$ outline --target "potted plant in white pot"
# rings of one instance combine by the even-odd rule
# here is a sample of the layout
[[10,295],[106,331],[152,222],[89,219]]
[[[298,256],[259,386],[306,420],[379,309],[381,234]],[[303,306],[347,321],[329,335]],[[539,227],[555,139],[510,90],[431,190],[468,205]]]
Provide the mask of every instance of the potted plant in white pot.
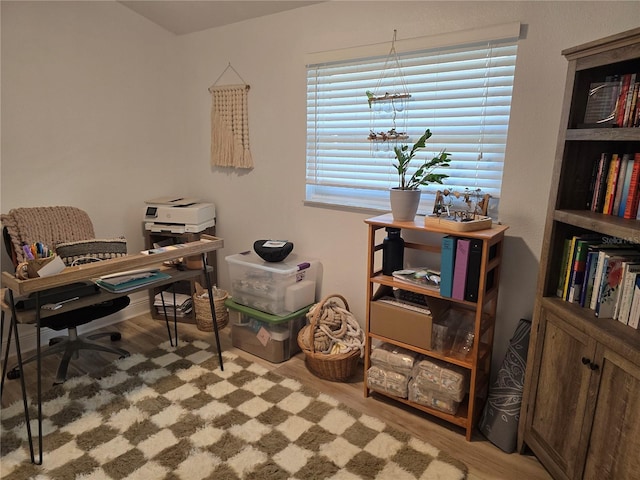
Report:
[[395,221],[413,221],[419,205],[421,192],[419,187],[434,183],[442,184],[442,180],[449,176],[445,174],[433,173],[436,168],[449,166],[449,158],[451,154],[447,153],[443,150],[430,160],[425,160],[410,177],[409,174],[409,167],[416,154],[426,146],[426,142],[432,135],[431,130],[427,129],[409,151],[408,145],[396,146],[394,150],[397,162],[392,164],[399,174],[399,183],[397,187],[392,187],[390,191],[390,197],[392,214]]

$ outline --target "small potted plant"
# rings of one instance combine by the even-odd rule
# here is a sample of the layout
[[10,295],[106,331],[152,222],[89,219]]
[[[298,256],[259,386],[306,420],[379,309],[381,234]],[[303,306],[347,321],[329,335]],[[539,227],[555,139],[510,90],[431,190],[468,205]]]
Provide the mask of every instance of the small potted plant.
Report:
[[394,147],[395,157],[398,163],[393,163],[393,167],[397,170],[399,177],[399,183],[397,187],[391,188],[390,197],[392,213],[395,221],[413,221],[417,211],[420,199],[421,191],[419,187],[434,183],[442,184],[442,180],[449,176],[445,174],[433,173],[436,168],[449,166],[449,158],[451,154],[447,153],[443,150],[436,156],[429,160],[425,160],[409,177],[410,165],[416,154],[426,146],[426,142],[432,135],[430,130],[426,128],[425,132],[411,148],[407,145],[398,146]]

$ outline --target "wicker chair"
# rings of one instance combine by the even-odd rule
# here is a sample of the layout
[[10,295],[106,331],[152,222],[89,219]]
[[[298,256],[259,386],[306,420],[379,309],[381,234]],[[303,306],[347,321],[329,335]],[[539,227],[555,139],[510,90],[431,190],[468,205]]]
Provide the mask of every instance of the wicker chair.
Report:
[[[1,216],[3,228],[3,237],[6,249],[15,267],[27,260],[22,245],[40,242],[52,248],[65,242],[89,241],[95,239],[95,235],[93,225],[87,213],[75,207],[57,206],[53,207],[37,207],[13,209],[7,214]],[[77,328],[81,325],[117,312],[129,305],[129,297],[123,297],[118,299],[47,317],[41,320],[41,326],[58,331],[67,329],[68,335],[60,336],[51,339],[48,347],[41,352],[41,358],[58,353],[63,353],[57,372],[55,383],[65,382],[69,363],[72,357],[79,358],[78,352],[83,349],[96,350],[115,354],[121,357],[129,356],[128,351],[109,345],[96,342],[98,338],[109,337],[113,342],[120,339],[120,332],[104,332],[78,336]],[[7,378],[19,378],[20,372],[17,366],[8,371]],[[37,355],[24,359],[23,363],[35,360]]]

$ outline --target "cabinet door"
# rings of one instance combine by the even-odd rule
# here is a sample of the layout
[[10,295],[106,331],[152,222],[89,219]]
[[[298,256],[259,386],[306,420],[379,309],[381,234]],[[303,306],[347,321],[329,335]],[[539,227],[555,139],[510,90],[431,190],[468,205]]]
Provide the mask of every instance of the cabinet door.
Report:
[[602,349],[603,353],[597,364],[600,368],[600,382],[583,479],[591,480],[640,478],[640,367],[623,358],[614,352]]
[[539,347],[534,365],[538,365],[538,371],[533,371],[533,378],[537,379],[532,396],[534,400],[530,405],[527,413],[528,433],[526,441],[545,466],[551,470],[555,478],[573,479],[582,471],[588,436],[582,435],[585,413],[588,404],[589,392],[596,391],[591,384],[592,372],[588,365],[596,353],[596,345],[593,339],[565,322],[553,313],[544,309],[541,316],[539,335],[543,338],[538,343]]

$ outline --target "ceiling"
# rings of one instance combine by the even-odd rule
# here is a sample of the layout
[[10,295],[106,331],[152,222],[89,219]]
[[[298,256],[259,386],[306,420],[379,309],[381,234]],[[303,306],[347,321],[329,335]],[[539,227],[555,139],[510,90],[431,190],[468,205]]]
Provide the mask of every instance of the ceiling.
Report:
[[321,1],[310,1],[288,0],[275,1],[267,0],[222,0],[137,0],[129,1],[121,0],[120,3],[174,34],[181,35],[230,24],[249,19],[260,17],[317,3]]

